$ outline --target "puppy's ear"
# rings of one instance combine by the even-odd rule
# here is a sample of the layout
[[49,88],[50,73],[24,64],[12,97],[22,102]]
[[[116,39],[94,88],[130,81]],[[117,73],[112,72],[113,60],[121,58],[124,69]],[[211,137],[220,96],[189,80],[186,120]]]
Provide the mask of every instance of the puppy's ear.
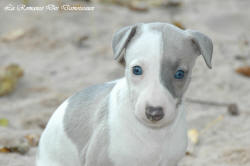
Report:
[[203,57],[207,65],[210,69],[212,68],[212,64],[211,64],[213,49],[213,44],[211,39],[205,35],[199,32],[192,30],[187,30],[185,31],[191,35],[191,39],[194,44],[196,48]]
[[116,32],[113,37],[112,43],[113,53],[114,55],[114,59],[121,63],[125,63],[124,58],[126,48],[128,45],[131,39],[132,39],[136,32],[136,25],[131,26],[125,27]]

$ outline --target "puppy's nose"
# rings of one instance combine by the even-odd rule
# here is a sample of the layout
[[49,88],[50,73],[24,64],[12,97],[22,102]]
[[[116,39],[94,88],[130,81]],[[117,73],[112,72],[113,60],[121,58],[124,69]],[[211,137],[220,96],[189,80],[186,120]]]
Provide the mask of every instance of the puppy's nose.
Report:
[[147,106],[146,109],[145,113],[148,120],[149,119],[151,121],[157,121],[161,120],[164,116],[163,108],[161,107],[157,107]]

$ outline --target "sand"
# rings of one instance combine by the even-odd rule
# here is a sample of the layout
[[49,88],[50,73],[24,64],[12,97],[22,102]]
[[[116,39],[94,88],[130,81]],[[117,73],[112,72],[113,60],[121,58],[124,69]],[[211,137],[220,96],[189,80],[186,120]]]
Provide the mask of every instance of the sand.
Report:
[[[180,21],[186,28],[198,30],[206,34],[212,38],[214,44],[213,69],[209,70],[200,56],[194,68],[192,82],[186,94],[188,99],[222,103],[236,103],[241,113],[237,116],[233,116],[228,113],[226,106],[216,106],[189,102],[185,102],[189,129],[196,128],[200,133],[199,143],[192,147],[191,153],[180,162],[179,166],[250,166],[250,78],[242,76],[235,72],[235,68],[246,65],[250,65],[250,0],[229,0],[225,1],[211,0],[185,0],[179,8],[152,7],[146,12],[140,12],[132,11],[125,7],[109,4],[92,3],[87,5],[96,7],[94,11],[70,12],[18,12],[4,11],[3,7],[10,3],[16,5],[18,1],[0,0],[0,39],[9,33],[20,30],[24,33],[16,39],[6,41],[0,40],[0,68],[15,62],[24,69],[25,74],[18,83],[16,90],[9,95],[0,97],[0,118],[5,118],[9,120],[9,126],[0,128],[0,146],[9,146],[17,144],[27,135],[40,135],[50,116],[65,98],[88,86],[112,80],[123,76],[123,68],[113,60],[111,45],[112,36],[115,31],[124,26],[140,22],[147,22],[158,21],[165,22]],[[14,153],[0,153],[0,166],[34,166],[37,147],[33,146],[25,155]],[[34,5],[45,5],[40,1],[30,3]],[[74,3],[69,0],[65,3]]]

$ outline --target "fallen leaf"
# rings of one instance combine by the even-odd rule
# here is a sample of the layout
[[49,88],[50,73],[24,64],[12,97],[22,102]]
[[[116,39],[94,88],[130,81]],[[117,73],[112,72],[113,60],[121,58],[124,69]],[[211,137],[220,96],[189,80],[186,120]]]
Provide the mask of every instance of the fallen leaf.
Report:
[[24,73],[23,69],[18,65],[16,64],[11,64],[2,70],[0,70],[0,96],[3,96],[8,94],[14,90],[16,86],[18,79],[22,77]]
[[169,0],[166,6],[169,7],[180,7],[182,4],[181,0]]
[[24,5],[28,5],[29,4],[29,0],[23,0],[23,3]]
[[30,148],[29,147],[27,144],[19,144],[19,145],[7,147],[5,146],[0,148],[0,152],[3,153],[12,153],[16,152],[14,153],[24,154],[28,152]]
[[14,90],[16,84],[16,80],[12,78],[8,77],[4,77],[6,78],[0,78],[0,96],[3,96],[8,94]]
[[245,76],[250,77],[250,66],[242,66],[244,67],[240,67],[236,69],[236,72],[240,74]]
[[17,64],[12,64],[8,65],[5,69],[8,73],[10,75],[14,77],[15,77],[19,78],[23,76],[24,72],[22,68]]
[[196,144],[198,144],[199,140],[199,133],[197,129],[192,129],[188,130],[188,137],[191,142],[191,143]]
[[8,126],[9,122],[8,119],[2,118],[0,118],[0,126],[4,127]]
[[0,150],[1,153],[8,153],[12,151],[8,148],[6,147],[1,147]]
[[5,42],[10,42],[21,38],[25,35],[25,31],[22,29],[17,29],[12,31],[11,31],[6,34],[2,37],[2,41]]
[[131,10],[139,12],[147,12],[149,10],[148,6],[145,2],[141,1],[132,1],[132,2],[128,4],[128,8]]
[[185,30],[186,29],[181,22],[177,21],[173,21],[172,24],[178,27],[183,30]]
[[28,142],[29,145],[35,147],[33,146],[37,146],[39,141],[39,136],[34,134],[28,134],[30,135],[26,135],[25,137]]

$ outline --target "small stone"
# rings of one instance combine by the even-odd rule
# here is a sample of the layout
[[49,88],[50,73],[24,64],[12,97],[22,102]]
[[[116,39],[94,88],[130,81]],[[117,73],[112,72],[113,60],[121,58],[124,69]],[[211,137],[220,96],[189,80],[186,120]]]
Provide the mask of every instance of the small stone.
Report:
[[228,107],[228,113],[233,116],[235,116],[239,115],[239,110],[237,104],[230,104]]
[[83,47],[88,47],[88,44],[86,42],[89,38],[89,36],[88,35],[85,35],[78,37],[74,42],[76,46],[80,48]]
[[236,56],[235,54],[235,59],[238,60],[244,61],[247,60],[247,57],[242,55],[237,54]]

